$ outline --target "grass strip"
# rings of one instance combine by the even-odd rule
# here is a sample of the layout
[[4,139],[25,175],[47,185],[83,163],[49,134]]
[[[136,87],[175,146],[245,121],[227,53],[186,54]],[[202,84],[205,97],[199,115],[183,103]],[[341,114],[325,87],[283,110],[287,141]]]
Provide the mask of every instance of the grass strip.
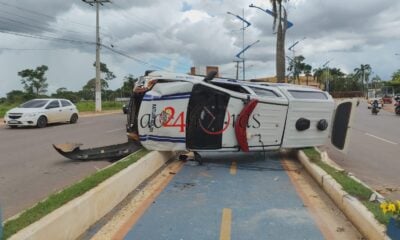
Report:
[[388,223],[390,216],[384,215],[379,207],[380,203],[370,202],[369,199],[373,191],[362,184],[353,179],[354,178],[349,177],[347,172],[338,170],[322,161],[321,158],[320,153],[313,148],[304,148],[303,151],[311,161],[321,168],[326,172],[339,183],[342,187],[344,191],[360,200],[375,217],[377,221],[381,223],[386,225]]
[[[76,104],[76,105],[79,111],[82,112],[88,112],[95,111],[95,102],[93,101],[82,101],[77,103]],[[102,104],[102,110],[122,110],[122,106],[123,104],[122,102],[110,101],[103,101]]]
[[124,169],[148,153],[148,151],[144,149],[140,149],[127,158],[99,171],[72,185],[58,192],[51,195],[46,199],[40,202],[31,208],[25,211],[15,219],[6,222],[3,229],[3,240],[8,238],[20,230],[35,222],[70,201],[82,195],[110,177]]

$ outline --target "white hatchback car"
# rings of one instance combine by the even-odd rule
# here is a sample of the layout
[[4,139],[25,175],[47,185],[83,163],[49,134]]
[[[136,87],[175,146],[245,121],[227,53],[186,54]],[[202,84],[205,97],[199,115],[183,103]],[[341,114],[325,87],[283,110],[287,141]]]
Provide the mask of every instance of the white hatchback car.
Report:
[[67,122],[76,123],[78,119],[78,111],[76,107],[73,103],[68,100],[64,99],[58,99],[50,98],[48,99],[34,99],[24,103],[17,107],[7,111],[4,117],[4,122],[8,127],[14,128],[20,126],[36,126],[40,128],[46,127],[48,123]]

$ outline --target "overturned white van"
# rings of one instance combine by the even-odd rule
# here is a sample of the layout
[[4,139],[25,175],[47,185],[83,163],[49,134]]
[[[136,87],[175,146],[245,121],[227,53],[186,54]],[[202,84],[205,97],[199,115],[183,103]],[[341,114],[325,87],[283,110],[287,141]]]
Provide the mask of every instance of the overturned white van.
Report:
[[169,151],[264,151],[282,148],[298,148],[323,145],[330,135],[334,145],[342,151],[345,147],[347,132],[350,125],[351,114],[354,103],[350,101],[342,102],[335,107],[335,103],[331,96],[326,92],[313,88],[288,84],[265,84],[217,78],[210,76],[204,77],[157,71],[153,71],[140,78],[134,90],[134,95],[131,102],[131,110],[128,116],[128,131],[131,138],[139,141],[146,148],[150,150]]

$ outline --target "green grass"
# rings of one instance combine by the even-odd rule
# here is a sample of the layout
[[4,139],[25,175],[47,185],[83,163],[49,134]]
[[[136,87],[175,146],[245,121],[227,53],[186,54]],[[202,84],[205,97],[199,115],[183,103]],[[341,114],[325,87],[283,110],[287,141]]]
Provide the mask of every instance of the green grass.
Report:
[[37,221],[51,212],[95,187],[107,179],[130,165],[148,153],[148,150],[141,149],[136,152],[126,159],[127,160],[120,161],[111,166],[93,174],[87,177],[81,181],[66,188],[59,192],[53,194],[43,201],[40,202],[33,207],[27,210],[15,219],[6,222],[3,229],[3,240],[8,238],[20,230]]
[[6,112],[11,109],[19,105],[18,103],[10,104],[9,104],[3,103],[5,104],[0,104],[0,118],[3,118]]
[[347,172],[338,170],[334,168],[322,161],[321,162],[321,157],[319,153],[313,148],[307,148],[303,150],[310,160],[321,168],[336,180],[342,187],[344,191],[355,197],[361,201],[373,214],[378,221],[383,224],[387,224],[389,220],[390,216],[388,215],[384,215],[381,210],[378,203],[368,201],[373,191],[363,185],[352,178],[348,176]]
[[[81,101],[83,102],[78,102],[76,105],[79,111],[82,112],[86,112],[95,111],[95,102],[93,101]],[[102,104],[102,110],[121,110],[122,108],[123,103],[114,101],[103,101]]]

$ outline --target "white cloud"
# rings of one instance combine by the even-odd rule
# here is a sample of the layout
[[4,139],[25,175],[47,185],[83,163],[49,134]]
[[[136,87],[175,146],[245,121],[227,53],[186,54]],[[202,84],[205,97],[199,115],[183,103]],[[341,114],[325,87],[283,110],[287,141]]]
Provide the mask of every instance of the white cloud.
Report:
[[[245,46],[257,40],[261,41],[246,51],[246,76],[257,77],[275,75],[275,36],[272,29],[272,17],[257,9],[247,7],[252,3],[263,8],[272,8],[268,0],[202,0],[140,1],[116,0],[102,6],[100,16],[102,43],[142,62],[136,61],[103,48],[101,58],[118,77],[110,83],[110,88],[118,88],[126,74],[141,75],[147,69],[163,68],[170,71],[188,72],[190,66],[219,65],[223,73],[230,77],[236,77],[235,56],[242,48],[241,21],[225,13],[229,11],[241,15],[244,8],[245,18],[253,24],[245,31]],[[377,74],[386,80],[398,67],[399,59],[393,54],[399,51],[400,29],[400,2],[389,0],[376,1],[368,0],[290,0],[287,5],[290,20],[295,25],[287,31],[286,47],[306,36],[295,48],[297,54],[302,54],[313,67],[319,67],[329,59],[333,59],[330,66],[339,67],[349,72],[361,64],[369,63]],[[94,76],[93,62],[95,57],[94,44],[74,43],[66,41],[47,41],[0,33],[0,63],[2,67],[0,97],[14,89],[22,89],[17,72],[27,68],[34,68],[45,63],[49,68],[48,74],[49,90],[65,87],[72,90],[79,90],[86,81]],[[11,30],[20,33],[60,38],[94,43],[95,39],[95,8],[82,2],[39,0],[18,0],[0,5],[0,30]],[[19,49],[43,49],[41,50],[4,50],[4,48]],[[23,11],[12,6],[19,6]]]

